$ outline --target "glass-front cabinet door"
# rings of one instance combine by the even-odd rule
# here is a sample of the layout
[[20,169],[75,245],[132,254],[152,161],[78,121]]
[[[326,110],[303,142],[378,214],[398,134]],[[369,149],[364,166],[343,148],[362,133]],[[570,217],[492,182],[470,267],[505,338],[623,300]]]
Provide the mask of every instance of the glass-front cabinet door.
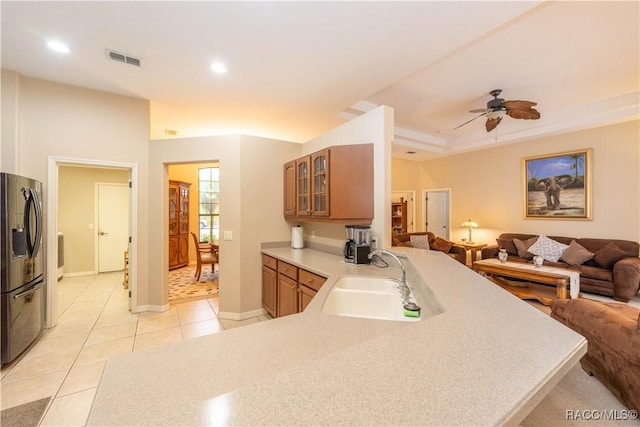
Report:
[[296,212],[298,216],[306,216],[310,215],[311,211],[310,188],[310,157],[306,157],[301,159],[296,160]]
[[312,169],[313,190],[312,207],[312,214],[315,216],[329,216],[329,187],[328,183],[329,177],[329,150],[324,150],[311,155]]
[[189,186],[185,184],[181,184],[180,191],[180,207],[179,226],[180,234],[189,233]]
[[172,235],[178,234],[178,187],[170,184],[169,191],[169,234]]

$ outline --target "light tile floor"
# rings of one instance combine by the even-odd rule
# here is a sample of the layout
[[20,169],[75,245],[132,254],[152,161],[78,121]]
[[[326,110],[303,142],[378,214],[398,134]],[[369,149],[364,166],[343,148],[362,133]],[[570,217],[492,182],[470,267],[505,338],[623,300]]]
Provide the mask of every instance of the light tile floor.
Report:
[[173,302],[167,312],[131,314],[128,309],[128,291],[122,287],[123,276],[120,272],[89,276],[65,278],[58,283],[58,325],[46,331],[36,344],[19,359],[2,367],[0,383],[0,409],[9,408],[49,396],[53,398],[41,422],[41,426],[68,426],[85,424],[107,359],[113,356],[167,344],[174,343],[244,325],[270,319],[267,315],[240,321],[218,319],[218,297]]

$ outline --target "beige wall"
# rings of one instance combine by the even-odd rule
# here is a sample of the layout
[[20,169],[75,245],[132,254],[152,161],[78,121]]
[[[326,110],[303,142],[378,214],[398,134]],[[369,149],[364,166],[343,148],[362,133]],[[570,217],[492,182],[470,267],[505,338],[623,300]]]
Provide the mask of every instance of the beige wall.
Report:
[[18,96],[19,78],[18,74],[12,71],[6,70],[2,70],[1,77],[1,90],[0,92],[2,105],[0,118],[1,128],[0,155],[0,169],[2,172],[18,174],[17,166],[18,136],[17,126],[18,114],[18,104],[17,100]]
[[220,242],[220,317],[235,318],[249,317],[261,310],[261,269],[260,246],[262,242],[289,240],[290,233],[282,215],[283,197],[282,165],[288,160],[297,156],[300,149],[299,144],[262,138],[231,135],[151,141],[149,160],[150,170],[149,218],[149,260],[152,267],[149,271],[150,290],[149,301],[154,307],[166,307],[168,299],[168,234],[167,189],[169,164],[219,162],[220,170],[220,232],[231,231],[234,240]]
[[[15,111],[14,125],[2,130],[2,153],[12,153],[9,159],[2,158],[2,167],[21,175],[29,176],[43,182],[44,188],[44,204],[48,205],[50,196],[48,188],[49,177],[57,171],[49,171],[49,158],[66,159],[72,164],[74,159],[95,162],[137,164],[137,250],[136,255],[138,268],[136,274],[138,304],[147,304],[148,295],[147,260],[148,247],[147,242],[148,231],[147,218],[149,214],[147,207],[148,186],[149,104],[147,100],[123,96],[25,77],[2,69],[2,102],[3,118],[5,109]],[[50,241],[56,238],[58,228],[46,226],[45,232]],[[47,264],[55,263],[55,257],[47,254]],[[3,96],[7,90],[13,96]]]
[[[98,271],[95,262],[95,239],[97,228],[95,213],[95,183],[129,183],[129,171],[112,169],[63,166],[59,168],[58,187],[58,231],[64,233],[64,273],[68,275],[93,274]],[[95,224],[94,229],[89,228],[89,224]],[[128,218],[129,212],[123,212]]]
[[[393,109],[386,106],[381,106],[369,112],[325,133],[318,137],[305,143],[302,148],[300,155],[310,154],[330,146],[370,143],[374,145],[374,219],[371,225],[372,234],[378,241],[378,247],[391,247],[390,237],[391,233],[391,211],[390,207],[391,193],[391,145],[393,140],[394,118]],[[346,239],[344,225],[301,223],[305,228],[306,240],[332,246],[341,247]],[[357,185],[357,177],[354,176],[354,183],[341,183],[341,185]]]
[[[500,232],[514,232],[581,237],[619,238],[640,241],[640,175],[638,171],[640,160],[639,122],[635,121],[555,136],[416,163],[393,160],[393,188],[407,189],[415,176],[417,167],[419,171],[418,183],[415,187],[418,194],[427,189],[451,188],[451,200],[452,240],[459,240],[467,232],[458,225],[471,216],[481,227],[473,232],[474,241],[492,244]],[[593,148],[593,216],[591,221],[571,220],[523,219],[522,168],[521,158]],[[418,218],[422,217],[422,207],[418,206]]]

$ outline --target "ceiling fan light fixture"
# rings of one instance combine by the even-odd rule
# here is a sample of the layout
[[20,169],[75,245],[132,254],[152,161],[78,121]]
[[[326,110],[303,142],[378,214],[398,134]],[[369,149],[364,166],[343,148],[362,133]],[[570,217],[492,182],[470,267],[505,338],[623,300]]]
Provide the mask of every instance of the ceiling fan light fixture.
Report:
[[505,113],[506,112],[502,110],[498,110],[496,111],[492,111],[488,113],[487,113],[486,117],[489,119],[496,119],[504,117]]

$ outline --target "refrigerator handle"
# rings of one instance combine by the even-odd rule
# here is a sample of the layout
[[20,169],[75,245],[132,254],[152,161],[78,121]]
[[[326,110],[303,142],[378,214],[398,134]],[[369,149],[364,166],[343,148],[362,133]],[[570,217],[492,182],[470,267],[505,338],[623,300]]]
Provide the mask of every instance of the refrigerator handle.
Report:
[[[42,212],[38,195],[35,189],[28,189],[25,195],[27,199],[26,204],[24,223],[25,223],[27,242],[27,246],[30,258],[34,258],[38,253],[40,246],[42,231]],[[31,209],[33,205],[35,220],[35,237],[33,243],[31,240],[31,223],[30,219]]]
[[44,286],[44,281],[41,281],[29,289],[13,296],[14,299],[19,299],[31,294],[35,293],[35,291],[36,291]]

